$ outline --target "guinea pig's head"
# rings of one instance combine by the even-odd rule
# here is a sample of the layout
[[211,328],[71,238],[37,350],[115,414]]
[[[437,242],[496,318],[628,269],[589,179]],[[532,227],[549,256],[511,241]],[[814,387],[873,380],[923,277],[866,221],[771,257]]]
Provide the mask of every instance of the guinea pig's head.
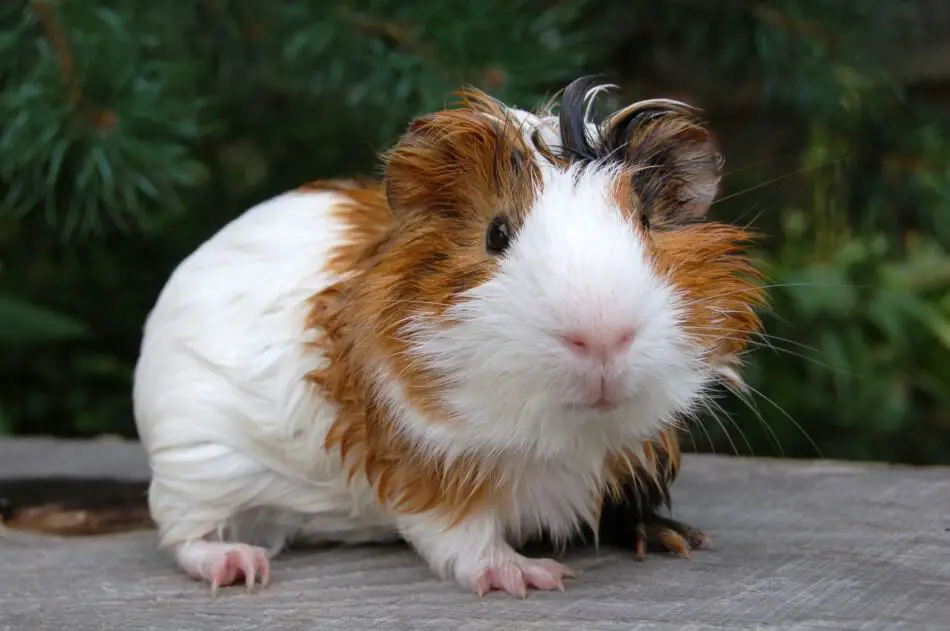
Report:
[[372,317],[387,359],[388,380],[402,387],[388,395],[428,416],[429,433],[498,449],[548,445],[558,450],[588,433],[612,439],[644,436],[698,408],[718,379],[740,380],[736,365],[747,338],[760,324],[753,308],[762,300],[755,273],[741,247],[748,236],[740,229],[705,219],[718,190],[722,161],[716,141],[688,106],[662,99],[635,103],[598,122],[590,118],[591,102],[600,88],[584,78],[565,88],[557,117],[526,115],[475,91],[465,92],[460,106],[417,118],[385,159],[385,190],[399,227],[374,269],[372,285],[378,308]]

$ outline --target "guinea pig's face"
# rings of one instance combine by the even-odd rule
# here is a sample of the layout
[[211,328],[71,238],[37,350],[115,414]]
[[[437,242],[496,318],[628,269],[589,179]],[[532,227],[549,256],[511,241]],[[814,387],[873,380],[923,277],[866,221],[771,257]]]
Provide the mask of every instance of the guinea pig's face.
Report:
[[387,187],[390,203],[404,225],[393,248],[403,269],[393,274],[393,321],[403,348],[392,354],[405,391],[420,407],[437,407],[464,420],[466,430],[498,445],[527,443],[546,431],[570,435],[583,427],[612,426],[635,435],[651,432],[678,413],[692,411],[758,322],[752,310],[758,298],[748,263],[738,248],[743,232],[725,225],[701,222],[717,190],[720,160],[711,139],[679,108],[668,103],[641,104],[610,119],[593,139],[583,112],[585,92],[573,85],[565,94],[560,120],[546,119],[561,137],[557,146],[545,141],[537,127],[543,119],[507,119],[504,109],[486,100],[420,119],[388,158]]

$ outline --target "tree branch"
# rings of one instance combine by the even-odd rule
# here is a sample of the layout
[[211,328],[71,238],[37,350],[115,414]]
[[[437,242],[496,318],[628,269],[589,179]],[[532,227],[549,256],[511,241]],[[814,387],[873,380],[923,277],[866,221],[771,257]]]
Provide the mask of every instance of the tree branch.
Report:
[[57,18],[53,9],[46,0],[30,0],[33,10],[41,21],[45,35],[58,58],[61,78],[71,104],[78,105],[81,99],[81,93],[75,78],[74,59],[70,44]]

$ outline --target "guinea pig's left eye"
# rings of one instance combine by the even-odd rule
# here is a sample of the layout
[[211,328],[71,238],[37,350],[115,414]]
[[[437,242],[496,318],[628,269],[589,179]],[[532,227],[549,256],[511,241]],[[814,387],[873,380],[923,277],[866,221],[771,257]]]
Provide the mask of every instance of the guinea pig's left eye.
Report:
[[501,254],[507,249],[510,243],[511,233],[509,224],[506,218],[501,216],[496,216],[490,223],[487,229],[486,238],[486,249],[489,253],[496,254]]
[[651,226],[649,216],[647,212],[642,209],[639,214],[640,225],[644,230],[648,230]]

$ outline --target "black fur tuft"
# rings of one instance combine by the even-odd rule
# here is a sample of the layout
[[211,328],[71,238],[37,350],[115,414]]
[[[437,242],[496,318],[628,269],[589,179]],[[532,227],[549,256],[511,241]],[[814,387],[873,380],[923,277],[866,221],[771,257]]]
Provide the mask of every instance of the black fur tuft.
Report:
[[572,81],[564,90],[559,110],[559,122],[563,159],[572,162],[590,162],[598,160],[600,156],[599,142],[597,138],[591,138],[587,130],[589,95],[599,84],[594,76],[585,76]]
[[595,116],[595,106],[598,95],[612,87],[589,75],[570,82],[561,95],[558,115],[560,138],[556,148],[542,146],[539,133],[534,135],[534,144],[544,155],[563,168],[573,165],[598,167],[610,164],[628,166],[634,189],[645,213],[649,213],[650,225],[660,226],[681,225],[703,220],[717,193],[723,163],[717,142],[692,106],[672,99],[657,98],[638,101],[617,110],[602,118]]
[[[651,122],[663,117],[672,116],[695,121],[695,110],[686,104],[671,99],[652,99],[638,102],[614,113],[605,119],[598,119],[593,116],[596,96],[612,86],[599,82],[595,76],[583,76],[571,82],[563,91],[559,108],[559,119],[562,159],[571,163],[601,163],[609,161],[627,162],[632,159],[654,157],[652,156],[635,156],[635,140],[647,146],[654,146],[650,138],[638,138],[638,134]],[[588,128],[591,123],[597,129],[593,135]]]

